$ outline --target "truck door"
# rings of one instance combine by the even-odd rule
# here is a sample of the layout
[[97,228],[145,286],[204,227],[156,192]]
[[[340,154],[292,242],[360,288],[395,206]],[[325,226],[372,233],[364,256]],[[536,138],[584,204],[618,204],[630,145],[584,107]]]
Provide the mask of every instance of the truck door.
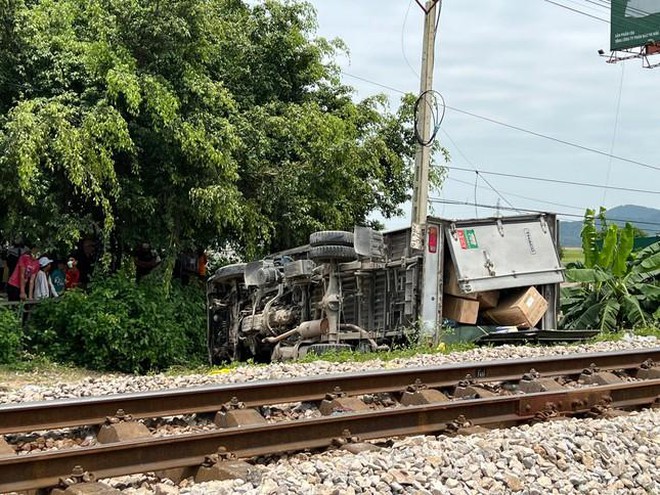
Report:
[[537,286],[549,303],[548,316],[544,322],[544,328],[556,327],[558,284],[564,281],[563,269],[558,252],[556,225],[556,218],[552,215],[539,214],[510,217],[457,221],[445,224],[445,235],[453,263],[456,270],[459,286],[463,292],[468,293],[531,286]]

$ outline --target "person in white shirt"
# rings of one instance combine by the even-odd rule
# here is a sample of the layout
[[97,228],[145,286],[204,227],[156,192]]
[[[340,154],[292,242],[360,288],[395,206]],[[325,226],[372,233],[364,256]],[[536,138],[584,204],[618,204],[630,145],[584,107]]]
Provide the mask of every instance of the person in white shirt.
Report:
[[52,267],[52,260],[45,256],[38,259],[39,260],[40,269],[36,275],[34,283],[34,299],[38,300],[50,297],[58,297],[58,294],[54,287],[49,275]]

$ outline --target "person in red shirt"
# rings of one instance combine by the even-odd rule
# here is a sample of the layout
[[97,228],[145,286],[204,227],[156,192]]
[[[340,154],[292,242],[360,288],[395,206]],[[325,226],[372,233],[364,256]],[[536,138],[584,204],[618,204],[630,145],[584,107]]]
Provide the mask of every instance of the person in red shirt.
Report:
[[13,301],[26,300],[31,295],[32,283],[34,277],[40,268],[38,259],[39,257],[38,249],[34,246],[30,246],[30,250],[20,256],[13,272],[8,281],[7,290],[8,300]]
[[65,276],[65,286],[67,290],[73,289],[78,287],[80,278],[80,272],[77,266],[77,261],[75,257],[70,257],[67,263],[67,268]]

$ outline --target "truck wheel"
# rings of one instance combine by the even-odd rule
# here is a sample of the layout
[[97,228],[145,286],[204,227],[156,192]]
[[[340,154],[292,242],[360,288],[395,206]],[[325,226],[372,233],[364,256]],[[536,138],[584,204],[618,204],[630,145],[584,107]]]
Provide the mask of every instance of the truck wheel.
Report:
[[352,232],[342,231],[320,231],[311,234],[309,238],[309,244],[312,246],[326,246],[331,245],[350,246],[354,246],[354,235]]
[[319,246],[311,247],[308,254],[310,259],[320,261],[325,260],[348,261],[354,261],[357,257],[354,248],[348,246],[334,245],[327,245],[325,246]]
[[212,277],[211,277],[213,281],[219,282],[230,279],[240,277],[242,278],[244,274],[246,263],[238,263],[224,266],[218,269]]

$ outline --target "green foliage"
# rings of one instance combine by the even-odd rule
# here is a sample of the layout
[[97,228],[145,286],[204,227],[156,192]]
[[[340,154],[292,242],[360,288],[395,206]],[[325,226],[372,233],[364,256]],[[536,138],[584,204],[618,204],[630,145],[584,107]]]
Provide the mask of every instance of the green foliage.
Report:
[[[646,326],[660,319],[660,289],[658,279],[660,272],[660,243],[655,243],[640,251],[633,253],[634,229],[629,223],[622,230],[615,225],[604,226],[602,249],[598,248],[596,241],[599,236],[595,224],[595,215],[593,210],[587,210],[582,233],[584,264],[577,262],[569,264],[566,273],[567,280],[578,284],[562,288],[562,319],[559,326],[569,329],[580,329],[597,328],[603,331],[615,331],[622,328],[634,328]],[[599,215],[603,220],[605,211],[602,207]]]
[[638,329],[635,332],[636,335],[647,337],[655,337],[656,339],[660,339],[660,325],[655,326],[651,326]]
[[0,307],[0,364],[7,364],[16,362],[21,346],[22,329],[20,320],[14,311]]
[[619,341],[623,339],[628,335],[632,335],[644,337],[654,337],[660,340],[660,326],[648,326],[644,327],[640,327],[633,330],[622,332],[611,332],[601,333],[589,340],[592,342],[604,342]]
[[[387,218],[401,213],[400,205],[410,197],[413,145],[411,98],[407,96],[398,112],[390,112],[384,95],[353,102],[352,89],[341,84],[334,57],[346,49],[341,41],[317,38],[315,12],[309,4],[300,1],[174,0],[167,2],[123,2],[63,0],[6,1],[0,32],[0,202],[6,206],[0,214],[0,229],[40,240],[41,248],[67,250],[85,233],[95,233],[116,250],[148,239],[154,247],[176,252],[189,247],[230,244],[245,256],[299,244],[314,230],[351,228],[356,223],[365,224],[375,210]],[[442,181],[442,172],[434,174],[435,185]]]
[[584,263],[584,256],[581,248],[576,248],[562,247],[560,251],[560,256],[562,263],[566,266],[570,263],[575,263],[577,262]]
[[374,360],[389,361],[408,358],[423,354],[450,354],[456,352],[462,352],[474,349],[476,345],[470,342],[459,342],[450,344],[441,343],[436,346],[426,343],[408,344],[396,346],[388,351],[380,351],[375,353],[369,352],[362,352],[346,350],[340,351],[330,351],[319,355],[312,353],[307,354],[300,362],[326,361],[339,363],[350,362],[362,362]]
[[66,292],[61,298],[40,303],[31,314],[28,336],[28,347],[31,352],[47,355],[55,361],[71,363],[90,369],[139,373],[164,369],[173,365],[201,363],[205,355],[205,318],[203,293],[200,288],[173,285],[168,293],[156,277],[146,277],[138,284],[126,273],[118,273],[94,282],[87,293],[76,290]]

